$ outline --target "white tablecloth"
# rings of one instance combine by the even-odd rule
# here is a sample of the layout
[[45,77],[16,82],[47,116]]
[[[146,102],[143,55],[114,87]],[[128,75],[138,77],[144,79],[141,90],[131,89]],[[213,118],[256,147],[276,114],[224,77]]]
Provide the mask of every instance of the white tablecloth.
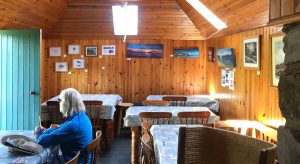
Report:
[[[82,98],[82,100],[86,101],[91,100],[96,100],[101,101],[103,102],[101,110],[100,115],[99,117],[102,119],[113,119],[114,115],[114,114],[116,110],[115,106],[120,102],[122,102],[122,98],[120,95],[114,94],[81,94]],[[41,104],[41,120],[44,121],[49,121],[50,119],[48,114],[48,110],[46,102],[49,101],[57,101],[59,97],[60,96],[56,96],[52,98]]]
[[[24,161],[25,164],[38,164],[47,162],[47,159],[50,153],[45,150],[43,150],[43,152],[38,155],[30,155],[22,153],[23,154],[17,153],[18,154],[9,152],[7,147],[5,146],[0,142],[0,162],[1,164],[13,163],[17,163],[17,161]],[[0,131],[0,138],[1,140],[3,136],[13,134],[24,135],[34,140],[35,140],[35,135],[33,134],[33,130],[25,130],[21,131]]]
[[[155,155],[157,164],[177,164],[178,146],[178,139],[179,129],[180,127],[184,127],[187,125],[153,125],[150,130],[151,133],[153,137]],[[199,127],[202,125],[188,125],[188,127]]]
[[128,108],[126,112],[126,115],[124,119],[124,126],[127,127],[136,126],[140,126],[141,122],[139,115],[140,112],[170,112],[172,113],[172,117],[170,121],[171,124],[175,124],[179,123],[179,120],[177,118],[177,114],[178,112],[189,111],[194,111],[192,112],[199,111],[209,111],[211,114],[208,120],[208,124],[214,124],[214,122],[220,120],[220,117],[216,115],[212,112],[206,107],[196,107],[178,106],[133,106],[129,108]]
[[150,100],[162,100],[162,97],[167,96],[183,96],[187,97],[186,106],[194,106],[207,107],[211,110],[215,112],[218,112],[219,110],[219,101],[213,98],[208,95],[150,95],[145,99]]

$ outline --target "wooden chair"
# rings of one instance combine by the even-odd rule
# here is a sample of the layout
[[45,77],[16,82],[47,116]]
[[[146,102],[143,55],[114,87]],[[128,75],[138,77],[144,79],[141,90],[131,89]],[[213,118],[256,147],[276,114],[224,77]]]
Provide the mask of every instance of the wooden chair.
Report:
[[96,164],[97,160],[98,155],[99,157],[100,148],[100,144],[102,133],[101,131],[97,131],[96,134],[96,138],[88,145],[87,146],[85,150],[86,150],[85,163],[87,164],[88,162],[88,156],[89,158],[88,154],[92,152],[91,157],[90,163],[92,164]]
[[150,129],[152,125],[152,122],[148,121],[145,121],[141,123],[141,129],[142,135],[145,134],[150,134]]
[[178,164],[193,163],[197,163],[201,160],[201,163],[210,163],[235,164],[274,164],[276,151],[276,145],[271,143],[236,133],[218,129],[206,127],[188,128],[184,127],[180,127],[179,131],[178,154]]
[[62,124],[65,120],[65,118],[64,118],[62,113],[60,111],[60,106],[58,101],[47,101],[46,103],[48,108],[49,116],[50,114],[51,124]]
[[171,116],[172,118],[172,113],[168,112],[141,112],[140,114],[139,112],[140,119],[141,117],[141,122],[148,121],[152,122],[152,124],[169,124],[170,120]]
[[149,134],[144,134],[142,137],[142,150],[141,155],[142,153],[141,160],[141,164],[155,164],[155,155],[153,147],[152,140]]
[[89,118],[90,118],[92,125],[93,131],[103,130],[101,128],[100,119],[100,115],[101,109],[103,102],[101,101],[83,101],[86,107],[86,113]]
[[162,99],[162,100],[170,102],[170,106],[185,106],[187,99],[187,97],[181,96],[164,96]]
[[78,151],[78,153],[74,156],[76,157],[74,157],[70,160],[65,163],[66,164],[78,164],[79,154],[80,156],[80,151]]
[[210,116],[210,112],[208,111],[202,111],[200,112],[179,112],[177,115],[180,122],[180,124],[198,124],[207,125],[209,116]]
[[168,101],[160,100],[144,100],[143,102],[142,100],[142,105],[147,106],[169,106],[170,103]]

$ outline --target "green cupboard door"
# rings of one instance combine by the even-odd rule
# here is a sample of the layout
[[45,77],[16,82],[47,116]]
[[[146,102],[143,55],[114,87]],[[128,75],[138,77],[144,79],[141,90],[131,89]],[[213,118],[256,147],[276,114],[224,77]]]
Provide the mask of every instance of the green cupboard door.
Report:
[[0,75],[1,79],[0,84],[0,130],[33,130],[34,127],[38,125],[40,109],[40,99],[39,95],[40,89],[40,30],[0,30]]

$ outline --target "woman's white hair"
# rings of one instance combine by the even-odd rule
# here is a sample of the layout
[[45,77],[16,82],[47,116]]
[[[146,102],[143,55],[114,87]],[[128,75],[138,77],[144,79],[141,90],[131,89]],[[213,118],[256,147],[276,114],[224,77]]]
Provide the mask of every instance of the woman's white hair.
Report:
[[82,100],[81,96],[79,92],[73,88],[69,88],[64,90],[60,93],[60,96],[59,96],[61,100],[60,105],[60,111],[63,115],[67,116],[71,116],[80,112],[85,112],[85,106]]

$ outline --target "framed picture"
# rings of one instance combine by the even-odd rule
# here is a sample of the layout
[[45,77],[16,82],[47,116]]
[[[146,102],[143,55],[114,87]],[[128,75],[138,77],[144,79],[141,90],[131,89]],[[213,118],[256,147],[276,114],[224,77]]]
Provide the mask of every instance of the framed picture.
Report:
[[52,57],[57,57],[61,56],[61,47],[50,47],[49,50],[49,56]]
[[199,49],[197,48],[193,49],[174,49],[174,53],[173,54],[174,58],[198,58],[199,56]]
[[102,45],[102,55],[115,55],[115,45]]
[[222,67],[235,67],[236,65],[235,58],[233,53],[233,49],[231,48],[227,48],[223,49],[218,49],[217,51],[217,55],[218,65]]
[[73,68],[85,68],[84,59],[73,59]]
[[68,45],[68,54],[75,55],[80,54],[80,45]]
[[68,63],[66,62],[56,62],[55,65],[55,71],[58,72],[67,72],[68,70]]
[[208,61],[210,62],[214,62],[215,60],[214,52],[214,48],[212,47],[208,47],[207,56],[208,54],[207,58],[208,56]]
[[243,64],[244,68],[246,68],[258,70],[260,69],[260,48],[259,35],[256,36],[244,38],[243,43]]
[[284,62],[285,54],[283,50],[284,45],[283,43],[283,39],[284,35],[282,34],[277,34],[279,35],[275,35],[271,36],[271,43],[272,61],[272,86],[278,86],[278,84],[280,76],[284,70],[285,68]]
[[127,47],[126,52],[127,58],[162,58],[163,54],[163,45],[161,44],[127,44]]
[[86,56],[93,56],[91,57],[95,56],[98,56],[97,50],[97,46],[86,46],[85,50],[86,48]]

